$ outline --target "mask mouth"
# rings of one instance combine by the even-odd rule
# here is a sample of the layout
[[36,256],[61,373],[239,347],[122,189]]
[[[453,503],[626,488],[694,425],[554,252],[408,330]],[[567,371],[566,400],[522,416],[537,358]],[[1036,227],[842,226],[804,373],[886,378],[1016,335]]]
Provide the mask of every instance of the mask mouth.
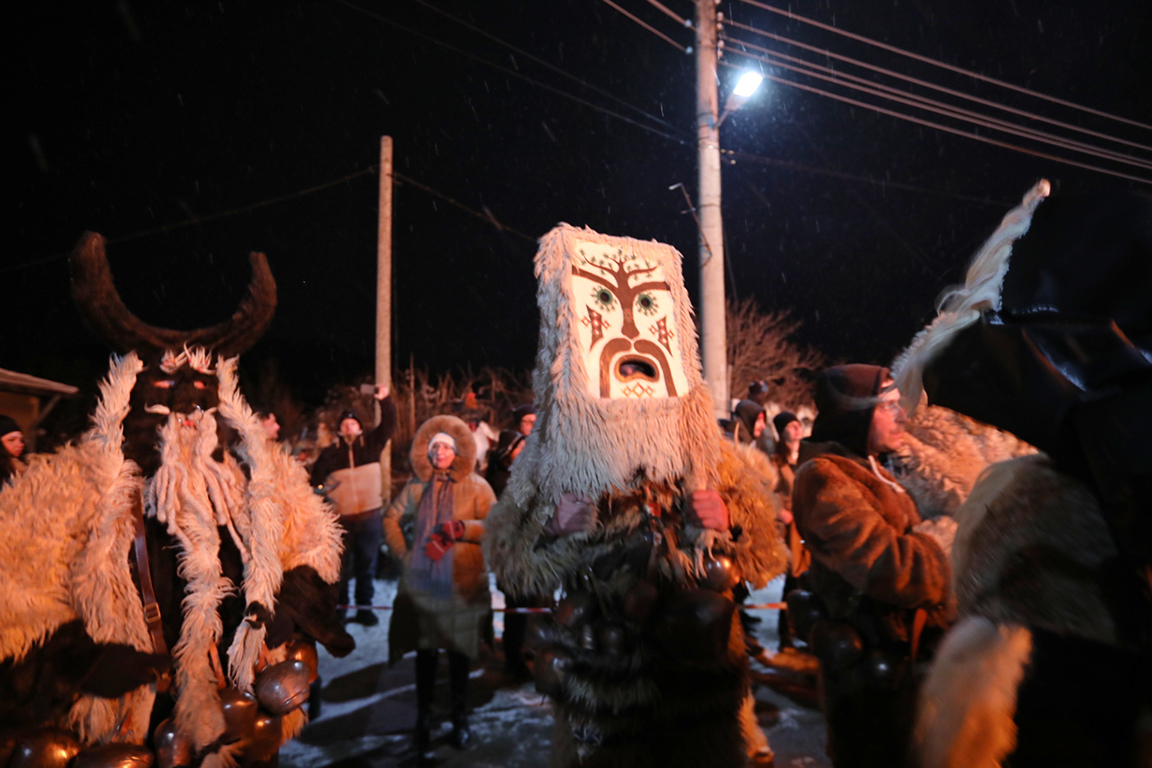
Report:
[[615,367],[615,375],[618,380],[624,382],[639,380],[655,383],[659,381],[658,369],[654,361],[644,356],[632,355],[625,355],[618,360]]

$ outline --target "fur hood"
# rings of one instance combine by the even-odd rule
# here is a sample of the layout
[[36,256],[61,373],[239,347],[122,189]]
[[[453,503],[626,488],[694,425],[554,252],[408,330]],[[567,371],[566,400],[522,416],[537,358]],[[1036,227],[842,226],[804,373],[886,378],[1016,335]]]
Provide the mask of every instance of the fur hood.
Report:
[[452,437],[456,444],[456,457],[451,466],[449,471],[453,480],[459,482],[472,473],[475,466],[477,452],[475,438],[466,423],[453,415],[438,415],[427,420],[418,429],[413,441],[410,456],[415,475],[423,482],[427,482],[432,476],[433,470],[428,455],[429,442],[436,434],[443,432]]

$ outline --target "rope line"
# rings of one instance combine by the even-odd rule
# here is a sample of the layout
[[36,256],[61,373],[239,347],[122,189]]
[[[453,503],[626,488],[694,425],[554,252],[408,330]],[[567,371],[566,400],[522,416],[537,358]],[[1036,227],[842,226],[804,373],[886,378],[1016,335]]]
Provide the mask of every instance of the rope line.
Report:
[[740,0],[747,4],[854,40],[979,80],[1065,106],[1148,130],[1152,130],[1152,125],[1143,123],[1055,97],[953,65],[854,33],[795,14],[789,10],[780,9],[755,0]]
[[[509,614],[549,614],[553,612],[553,608],[526,608],[522,607],[516,608],[500,608],[492,607],[491,611]],[[738,609],[747,610],[788,610],[785,602],[772,602],[769,603],[738,605]],[[394,610],[394,605],[355,605],[345,604],[335,606],[337,610],[377,610],[381,611]]]

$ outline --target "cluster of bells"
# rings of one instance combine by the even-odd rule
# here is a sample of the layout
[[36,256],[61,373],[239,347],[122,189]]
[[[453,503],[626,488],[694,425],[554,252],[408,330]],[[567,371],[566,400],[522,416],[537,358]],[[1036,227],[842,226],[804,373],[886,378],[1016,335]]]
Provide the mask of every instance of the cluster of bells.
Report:
[[[287,656],[284,661],[267,666],[257,674],[253,687],[255,695],[230,688],[221,689],[220,696],[226,728],[219,741],[224,744],[243,742],[246,761],[265,762],[278,752],[282,737],[282,717],[307,702],[311,685],[318,677],[318,658],[315,645],[297,638],[287,643]],[[113,742],[85,748],[72,731],[56,727],[45,727],[29,732],[11,734],[0,741],[0,768],[186,768],[194,764],[196,757],[191,742],[177,732],[173,718],[169,717],[157,726],[152,736],[152,746]]]
[[742,580],[739,568],[727,554],[705,558],[704,572],[692,589],[661,589],[652,577],[638,578],[622,596],[612,597],[603,586],[617,562],[599,562],[582,570],[576,585],[556,606],[550,617],[532,621],[528,643],[535,653],[535,689],[544,695],[557,696],[577,662],[586,668],[626,667],[632,654],[643,643],[662,651],[671,658],[720,659],[727,648],[735,604],[725,594]]
[[851,677],[853,681],[863,686],[896,686],[906,670],[908,659],[876,648],[868,649],[859,632],[850,623],[830,619],[822,600],[812,592],[797,588],[785,596],[790,624],[796,636],[806,641],[826,670]]

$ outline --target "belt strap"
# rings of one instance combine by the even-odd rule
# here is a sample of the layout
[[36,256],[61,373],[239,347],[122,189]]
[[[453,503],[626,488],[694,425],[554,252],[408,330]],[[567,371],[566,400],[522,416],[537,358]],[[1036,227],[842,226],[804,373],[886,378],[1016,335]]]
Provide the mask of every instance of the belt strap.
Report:
[[911,642],[911,660],[914,665],[918,655],[921,636],[923,630],[926,623],[927,615],[927,611],[921,608],[916,610],[913,621],[913,626]]
[[[160,609],[156,600],[150,572],[141,495],[136,495],[133,501],[133,511],[135,527],[134,549],[140,585],[144,614],[153,645],[153,653],[167,655],[168,651],[163,634]],[[162,692],[167,690],[169,681],[168,675],[162,675],[158,681],[158,690]]]

